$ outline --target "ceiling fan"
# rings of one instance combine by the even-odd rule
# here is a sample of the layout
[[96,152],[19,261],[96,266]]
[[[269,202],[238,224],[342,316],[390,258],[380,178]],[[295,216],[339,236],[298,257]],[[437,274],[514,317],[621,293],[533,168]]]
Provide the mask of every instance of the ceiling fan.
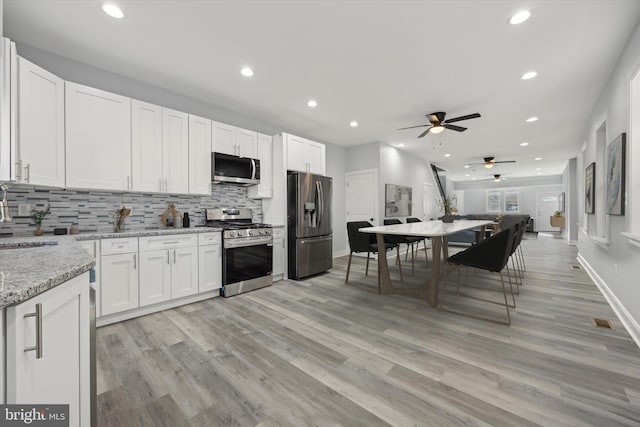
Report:
[[478,165],[482,165],[486,168],[493,168],[496,164],[503,163],[513,163],[517,162],[515,160],[501,161],[495,161],[495,157],[484,157],[483,159],[484,161],[480,163],[475,163],[467,164],[466,167],[468,167]]
[[467,128],[450,124],[450,123],[482,117],[479,113],[475,113],[463,116],[461,116],[445,120],[446,112],[435,112],[425,116],[430,120],[430,124],[420,125],[397,129],[398,130],[402,130],[423,127],[427,126],[429,127],[416,138],[422,138],[429,132],[436,134],[442,132],[445,128],[448,129],[460,132],[467,130]]

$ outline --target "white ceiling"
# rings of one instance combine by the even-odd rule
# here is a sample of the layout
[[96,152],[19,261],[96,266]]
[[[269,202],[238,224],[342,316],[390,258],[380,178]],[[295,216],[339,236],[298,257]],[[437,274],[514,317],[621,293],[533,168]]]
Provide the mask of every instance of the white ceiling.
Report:
[[[468,180],[466,172],[481,177],[490,172],[516,177],[536,175],[539,166],[543,175],[561,174],[567,159],[576,155],[586,120],[640,17],[640,0],[545,1],[539,0],[458,0],[454,1],[352,0],[299,1],[185,0],[114,0],[127,15],[121,22],[105,15],[98,0],[4,0],[4,34],[23,43],[181,93],[274,125],[289,132],[344,146],[380,141],[395,145],[404,142],[406,151],[439,163],[453,180]],[[470,129],[463,133],[448,131],[416,140],[422,129],[395,131],[399,128],[426,123],[425,114],[443,110],[451,117],[479,112],[482,118],[457,123]],[[498,160],[517,160],[516,164],[471,172],[462,166],[491,155]],[[507,24],[512,13],[529,8],[533,17],[519,26]],[[244,64],[253,67],[256,75],[248,80],[238,73]],[[519,77],[528,70],[536,70],[539,77],[524,82]],[[317,99],[319,106],[312,110],[305,105],[310,98]],[[530,124],[524,120],[535,115],[541,120]],[[361,126],[351,129],[349,121],[357,120]],[[531,145],[519,147],[524,140]]]

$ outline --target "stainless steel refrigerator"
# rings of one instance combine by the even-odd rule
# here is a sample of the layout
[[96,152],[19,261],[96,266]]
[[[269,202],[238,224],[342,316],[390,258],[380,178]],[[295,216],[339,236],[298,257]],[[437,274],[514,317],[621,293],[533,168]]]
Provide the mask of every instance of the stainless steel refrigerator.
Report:
[[332,178],[308,173],[288,171],[287,219],[288,233],[288,278],[293,279],[299,279],[319,273],[332,268],[332,226],[331,222]]

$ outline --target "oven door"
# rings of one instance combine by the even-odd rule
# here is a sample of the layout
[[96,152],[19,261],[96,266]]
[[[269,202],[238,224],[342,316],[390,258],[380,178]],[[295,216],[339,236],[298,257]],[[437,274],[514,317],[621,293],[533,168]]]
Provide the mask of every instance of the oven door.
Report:
[[224,240],[223,269],[223,286],[244,282],[272,275],[273,255],[273,240],[271,235],[259,238],[235,239],[231,241]]

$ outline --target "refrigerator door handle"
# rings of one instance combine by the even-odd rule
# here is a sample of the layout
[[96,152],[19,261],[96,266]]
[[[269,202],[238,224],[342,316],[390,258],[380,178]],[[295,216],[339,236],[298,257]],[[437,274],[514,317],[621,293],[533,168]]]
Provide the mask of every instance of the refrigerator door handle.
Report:
[[319,202],[320,218],[318,222],[318,226],[320,229],[320,222],[324,222],[324,193],[321,181],[317,181],[317,185],[318,183],[320,197],[318,201]]
[[316,215],[316,227],[319,228],[322,220],[322,200],[321,185],[319,181],[315,181],[316,187],[316,202],[317,206]]

